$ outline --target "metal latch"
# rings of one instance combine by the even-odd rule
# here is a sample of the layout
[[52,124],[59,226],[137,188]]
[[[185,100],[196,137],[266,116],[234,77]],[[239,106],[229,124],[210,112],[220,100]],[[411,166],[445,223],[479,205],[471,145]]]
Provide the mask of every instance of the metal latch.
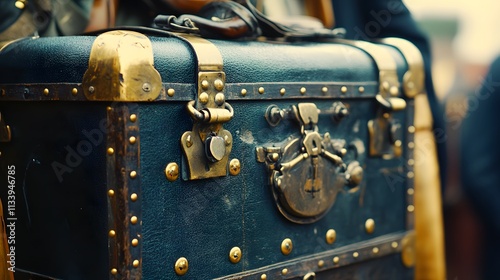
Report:
[[9,125],[6,125],[2,114],[0,112],[0,142],[10,142],[11,140],[11,130]]
[[335,102],[330,109],[322,112],[312,103],[301,103],[288,109],[281,110],[275,104],[267,109],[266,118],[271,125],[276,125],[280,119],[293,119],[300,124],[301,137],[296,138],[292,136],[283,142],[257,148],[257,161],[265,163],[269,170],[271,185],[279,211],[288,219],[297,223],[311,223],[323,217],[334,204],[337,194],[343,187],[354,188],[358,186],[362,179],[363,170],[357,161],[353,161],[346,165],[343,158],[347,152],[344,139],[331,139],[329,133],[320,134],[318,126],[319,114],[324,113],[331,114],[334,120],[339,118],[340,114],[347,115],[348,111],[344,105]]
[[182,36],[191,46],[194,50],[196,54],[198,62],[198,90],[197,99],[187,103],[187,110],[194,122],[192,131],[185,132],[181,137],[181,144],[185,157],[185,163],[190,173],[182,172],[184,180],[191,180],[226,176],[228,171],[228,161],[232,146],[232,137],[231,133],[223,128],[223,124],[233,119],[234,111],[231,105],[225,101],[224,89],[225,87],[225,74],[223,71],[223,64],[221,55],[217,48],[210,41],[191,35],[183,34]]

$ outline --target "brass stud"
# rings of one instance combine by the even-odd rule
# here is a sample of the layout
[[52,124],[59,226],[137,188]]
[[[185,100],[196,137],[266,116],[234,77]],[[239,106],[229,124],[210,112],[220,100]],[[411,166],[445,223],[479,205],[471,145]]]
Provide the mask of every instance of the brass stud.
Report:
[[328,92],[328,88],[326,87],[322,87],[322,93],[327,93]]
[[109,197],[113,197],[115,193],[114,190],[110,189],[109,191],[108,189],[108,195]]
[[410,171],[407,173],[407,177],[411,179],[412,178],[414,178],[414,172]]
[[223,105],[225,101],[225,97],[223,93],[221,92],[220,92],[216,94],[215,98],[215,102],[218,106],[222,106]]
[[399,90],[398,87],[394,86],[392,86],[389,91],[392,96],[397,96],[399,94]]
[[398,243],[394,241],[394,242],[391,243],[391,247],[394,249],[396,249],[398,247]]
[[413,149],[415,147],[415,143],[413,142],[409,142],[408,144],[408,148]]
[[394,146],[397,147],[401,147],[402,145],[402,141],[401,140],[397,140],[394,142]]
[[222,91],[224,87],[224,82],[222,80],[218,79],[217,78],[214,82],[214,86],[217,91]]
[[341,93],[345,94],[345,92],[346,94],[348,90],[346,86],[342,86],[341,89]]
[[410,133],[414,133],[415,131],[415,127],[413,126],[409,126],[408,129],[409,134]]
[[132,179],[136,178],[137,174],[137,172],[135,171],[131,171],[129,175],[131,179]]
[[175,94],[175,89],[171,88],[170,87],[167,91],[167,95],[170,97],[173,97]]
[[203,80],[201,83],[202,90],[203,88],[204,90],[208,89],[209,85],[209,82],[207,80]]
[[139,243],[138,239],[133,239],[131,242],[132,246],[136,247]]
[[358,252],[354,252],[353,255],[354,258],[358,258],[359,257],[359,253]]
[[111,273],[112,275],[116,275],[118,272],[116,268],[112,268],[114,269],[111,269]]
[[385,81],[382,83],[382,87],[384,91],[388,91],[390,87],[390,86],[389,82]]
[[186,274],[188,270],[189,266],[188,261],[185,257],[182,257],[178,259],[175,264],[175,271],[177,275],[181,276]]
[[379,252],[379,248],[378,247],[374,247],[372,250],[372,251],[374,254],[378,254]]
[[288,255],[292,252],[293,246],[292,240],[289,238],[287,238],[283,240],[281,244],[281,251],[283,255]]
[[193,144],[193,143],[191,135],[188,135],[186,138],[186,145],[188,148],[192,146]]
[[130,197],[131,201],[133,202],[137,201],[138,197],[139,196],[135,193],[132,193]]
[[168,164],[165,169],[165,174],[168,181],[172,182],[177,180],[179,176],[179,167],[177,163],[173,162],[172,162]]
[[227,145],[228,147],[231,143],[231,142],[230,138],[226,135],[224,137],[226,147]]
[[107,150],[107,154],[109,155],[113,155],[114,153],[114,149],[111,147],[110,146]]
[[412,212],[413,212],[415,208],[414,205],[408,205],[407,207],[407,211],[411,213]]
[[264,87],[259,87],[258,91],[260,95],[261,94],[264,94],[265,90]]
[[388,113],[383,113],[383,117],[386,119],[388,119],[390,116],[390,114]]
[[338,264],[340,260],[341,259],[337,256],[336,255],[333,259],[333,263],[336,264]]
[[239,160],[237,159],[233,159],[230,161],[229,170],[231,175],[235,176],[239,174],[241,169],[241,165]]
[[135,114],[131,114],[129,118],[130,121],[134,123],[137,121],[137,115]]
[[108,234],[109,237],[115,237],[116,236],[116,232],[114,230],[110,230]]
[[413,188],[409,188],[407,191],[408,196],[409,195],[413,195],[414,193],[414,189]]
[[209,96],[206,92],[202,92],[199,97],[199,101],[203,104],[207,104],[209,100]]
[[306,89],[305,87],[301,87],[300,90],[300,92],[303,96],[305,94],[307,90]]
[[329,229],[326,234],[326,242],[329,244],[333,244],[335,242],[336,238],[336,231],[333,229]]
[[372,234],[374,232],[375,228],[375,224],[374,220],[370,218],[365,221],[365,229],[368,234]]
[[19,0],[15,2],[15,7],[21,10],[25,8],[25,4],[24,1],[20,0]]
[[247,92],[247,90],[246,89],[242,89],[241,91],[241,95],[244,96],[246,96]]
[[288,269],[287,268],[283,268],[285,269],[282,269],[281,273],[283,274],[281,275],[286,275],[288,273]]
[[132,216],[130,220],[131,223],[135,225],[136,223],[137,225],[138,220],[139,219],[135,216]]
[[230,250],[229,257],[230,261],[235,264],[239,262],[241,260],[242,254],[241,249],[238,247],[234,247]]
[[49,93],[49,89],[46,88],[43,90],[43,93],[46,97]]
[[78,89],[77,88],[73,88],[72,91],[72,95],[77,95],[78,93]]
[[359,93],[364,93],[365,92],[365,88],[362,86],[361,85],[358,89]]
[[408,163],[409,166],[413,166],[415,162],[414,159],[409,159],[407,163]]
[[262,280],[267,280],[267,275],[266,274],[262,274],[260,278]]
[[281,88],[280,90],[280,94],[281,96],[285,95],[286,91],[286,89],[285,88]]
[[137,139],[135,138],[137,137],[131,136],[129,139],[129,143],[131,144],[135,144]]
[[138,261],[140,260],[134,260],[133,263],[133,267],[135,268],[139,267],[140,262]]
[[273,162],[277,162],[279,159],[279,154],[277,153],[272,153],[271,155],[271,159]]
[[114,109],[112,107],[108,106],[106,108],[108,112],[112,111]]
[[325,263],[323,262],[325,261],[322,260],[318,261],[318,267],[321,268],[323,267]]
[[90,94],[91,92],[91,94],[94,93],[95,89],[95,87],[93,86],[89,86],[88,90]]

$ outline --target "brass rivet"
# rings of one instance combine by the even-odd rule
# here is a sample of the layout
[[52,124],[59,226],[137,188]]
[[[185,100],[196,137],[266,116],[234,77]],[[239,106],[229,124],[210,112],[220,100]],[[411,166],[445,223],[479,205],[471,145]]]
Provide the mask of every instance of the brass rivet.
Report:
[[224,82],[222,80],[218,79],[217,78],[214,82],[214,86],[217,91],[222,91],[224,87]]
[[134,121],[135,123],[137,119],[137,115],[135,114],[131,114],[129,118],[130,121],[134,123]]
[[193,144],[193,143],[191,135],[188,135],[186,138],[186,145],[188,148],[192,146]]
[[150,92],[151,90],[151,85],[148,83],[144,83],[142,86],[142,90],[145,92]]
[[266,274],[262,274],[260,278],[262,280],[267,280],[267,275]]
[[231,143],[231,142],[230,138],[226,135],[224,137],[226,147],[227,145],[228,147]]
[[394,86],[393,85],[390,89],[390,91],[389,91],[392,96],[397,96],[399,94],[399,90],[398,87]]
[[409,188],[407,191],[408,196],[409,195],[413,195],[414,193],[414,189],[413,188]]
[[230,250],[229,257],[230,261],[235,264],[239,262],[241,260],[242,254],[241,249],[238,247],[234,247]]
[[49,93],[49,89],[46,88],[43,90],[43,93],[46,97]]
[[94,86],[89,86],[88,90],[90,94],[91,92],[91,94],[94,93],[95,89]]
[[408,205],[407,207],[407,211],[411,213],[412,212],[413,212],[415,208],[414,205]]
[[77,95],[78,93],[78,89],[77,88],[73,88],[72,91],[72,95]]
[[287,238],[283,240],[281,244],[281,251],[283,254],[284,255],[288,255],[292,252],[293,246],[292,240],[289,238]]
[[207,104],[209,100],[209,96],[206,92],[202,92],[199,97],[199,101],[203,104]]
[[139,267],[140,262],[138,261],[140,260],[134,260],[133,263],[133,267],[135,268]]
[[131,201],[135,202],[136,200],[137,202],[138,195],[136,193],[132,193],[130,197]]
[[19,0],[15,2],[15,7],[22,10],[23,9],[25,8],[25,4],[24,1],[21,1]]
[[412,178],[414,177],[414,172],[410,171],[407,173],[407,177],[411,179]]
[[341,93],[345,94],[346,92],[347,94],[347,90],[348,90],[346,86],[342,86],[341,89]]
[[325,263],[323,262],[325,261],[322,260],[318,261],[318,267],[321,268],[323,267]]
[[241,165],[239,160],[237,159],[232,159],[230,162],[230,167],[229,165],[230,174],[234,176],[239,174],[240,173]]
[[111,237],[115,237],[116,236],[116,232],[114,230],[110,230],[108,234],[110,238]]
[[110,189],[109,191],[108,189],[108,195],[109,197],[113,197],[115,193],[114,190]]
[[396,242],[392,242],[391,245],[392,248],[395,249],[398,247],[398,243]]
[[246,89],[242,89],[241,91],[241,95],[244,96],[246,96],[247,92],[247,90]]
[[305,94],[307,90],[306,89],[305,87],[301,87],[300,89],[300,93],[303,94]]
[[137,172],[135,171],[131,171],[129,175],[131,179],[132,177],[132,179],[136,178],[137,174]]
[[173,162],[172,162],[168,164],[165,169],[165,174],[168,181],[172,182],[178,179],[179,175],[179,167],[177,163]]
[[110,148],[107,149],[107,154],[109,155],[113,155],[114,153],[114,149],[110,147]]
[[338,264],[340,260],[341,259],[337,256],[336,255],[333,259],[333,262],[336,264]]
[[107,111],[111,111],[114,109],[112,107],[108,106],[106,107]]
[[408,161],[408,165],[411,166],[413,166],[415,162],[414,159],[409,159]]
[[133,239],[131,242],[132,246],[136,247],[139,243],[138,239]]
[[186,258],[182,257],[178,259],[175,264],[175,271],[177,275],[181,276],[186,274],[188,270],[189,266],[188,261]]
[[364,93],[365,92],[365,88],[362,86],[361,85],[358,89],[359,93]]
[[354,252],[353,255],[354,258],[358,258],[359,257],[359,253],[358,252]]
[[260,95],[261,94],[264,94],[265,90],[264,87],[259,87],[258,91]]
[[390,116],[390,114],[388,113],[383,113],[383,117],[386,119],[388,119]]
[[382,83],[382,87],[384,91],[388,91],[390,87],[390,86],[389,82],[385,81]]
[[222,106],[223,105],[225,101],[225,97],[223,93],[220,92],[216,94],[215,98],[215,102],[218,106]]
[[327,93],[328,92],[328,88],[326,87],[322,87],[322,93]]
[[111,269],[111,273],[112,275],[116,275],[118,272],[116,268],[112,268],[114,269]]
[[167,95],[170,97],[173,97],[175,94],[175,89],[171,88],[170,87],[167,91]]
[[288,273],[288,269],[287,268],[283,268],[285,269],[282,269],[281,273],[283,274],[281,275],[286,275]]
[[402,145],[402,141],[401,140],[397,140],[394,142],[394,146],[397,147],[401,147]]
[[374,220],[370,218],[365,221],[365,229],[368,234],[372,234],[374,232],[375,228],[375,224]]
[[135,144],[137,139],[135,138],[137,137],[131,136],[129,139],[129,143],[131,144]]
[[413,149],[415,146],[414,142],[409,142],[408,144],[408,148]]
[[281,96],[285,95],[286,91],[286,89],[285,88],[281,88],[280,90],[280,94]]
[[345,156],[347,153],[347,149],[343,148],[340,150],[342,156]]
[[372,250],[372,251],[374,254],[378,254],[379,252],[379,248],[378,247],[374,247]]
[[414,133],[415,131],[415,127],[413,126],[409,126],[408,129],[409,134],[410,133]]
[[277,162],[279,159],[279,154],[277,153],[272,153],[271,155],[271,159],[273,162]]
[[336,231],[333,229],[329,229],[326,234],[326,242],[329,244],[333,244],[335,242],[336,238]]
[[209,85],[209,82],[207,80],[203,80],[201,83],[202,90],[203,88],[204,90],[208,89]]
[[138,221],[138,218],[136,216],[132,216],[130,220],[131,223],[135,225]]

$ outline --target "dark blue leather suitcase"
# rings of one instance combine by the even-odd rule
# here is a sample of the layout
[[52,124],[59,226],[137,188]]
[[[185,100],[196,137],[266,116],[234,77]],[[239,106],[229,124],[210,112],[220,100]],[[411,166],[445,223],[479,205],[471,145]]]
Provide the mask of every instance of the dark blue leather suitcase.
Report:
[[386,39],[376,43],[336,40],[325,42],[274,42],[206,40],[192,35],[166,34],[147,35],[125,30],[108,32],[96,37],[90,36],[26,39],[11,43],[0,50],[0,195],[4,211],[6,250],[12,253],[6,268],[15,271],[15,279],[28,277],[80,279],[413,279],[414,248],[413,217],[414,96],[423,91],[422,61],[416,47],[401,39]]

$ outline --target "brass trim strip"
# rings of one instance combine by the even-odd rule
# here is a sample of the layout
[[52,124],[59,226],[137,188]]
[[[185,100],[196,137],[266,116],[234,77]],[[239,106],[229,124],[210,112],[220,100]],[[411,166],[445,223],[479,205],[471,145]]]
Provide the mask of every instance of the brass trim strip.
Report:
[[[382,236],[366,241],[352,244],[335,249],[326,251],[309,256],[302,257],[287,261],[231,275],[220,277],[215,279],[253,279],[265,273],[268,279],[287,279],[297,277],[302,277],[311,271],[318,272],[341,267],[393,254],[397,254],[402,252],[402,242],[405,237],[411,235],[414,231],[406,231],[408,232],[390,234]],[[281,273],[286,269],[286,277]],[[322,266],[318,266],[321,261]]]

